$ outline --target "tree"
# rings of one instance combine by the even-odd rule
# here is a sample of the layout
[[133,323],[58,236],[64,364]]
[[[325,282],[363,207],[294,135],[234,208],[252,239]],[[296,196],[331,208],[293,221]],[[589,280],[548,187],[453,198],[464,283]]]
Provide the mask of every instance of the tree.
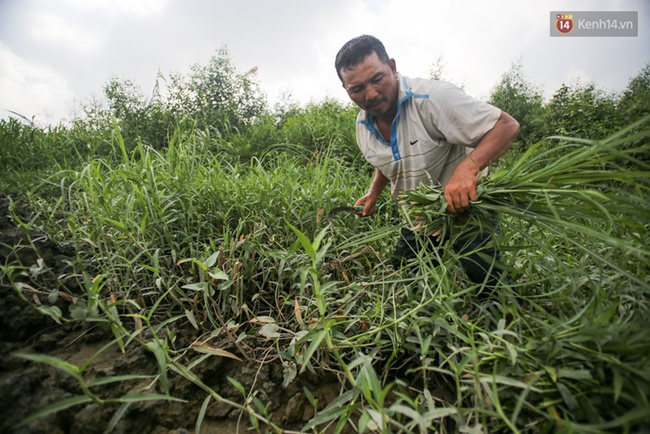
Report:
[[216,137],[223,139],[235,136],[242,138],[246,133],[246,129],[257,122],[263,122],[267,115],[266,100],[254,78],[256,69],[239,74],[224,47],[204,65],[196,64],[191,67],[191,72],[188,76],[178,73],[172,74],[168,80],[159,72],[151,97],[146,97],[133,80],[113,78],[104,86],[104,100],[94,100],[82,107],[85,117],[75,121],[77,126],[105,132],[113,129],[113,120],[117,121],[128,150],[132,149],[138,140],[155,148],[165,147],[175,127],[186,121],[199,130],[210,130]]
[[233,131],[240,131],[254,122],[268,110],[265,96],[261,91],[258,84],[254,79],[256,67],[245,73],[239,73],[229,56],[226,48],[221,48],[209,61],[205,66],[196,64],[191,67],[191,73],[186,77],[180,74],[172,75],[168,89],[169,95],[168,99],[171,110],[178,116],[192,118],[196,123],[198,129],[214,127],[223,135],[227,134]]
[[597,87],[595,83],[584,83],[577,82],[571,87],[564,84],[556,91],[552,98],[546,106],[544,127],[545,135],[565,135],[575,137],[591,139],[601,139],[612,133],[620,125],[620,117],[617,111],[617,100],[615,96],[607,93]]
[[92,131],[96,133],[109,135],[114,127],[113,122],[116,122],[119,127],[127,149],[133,149],[138,141],[158,149],[166,146],[170,133],[174,126],[174,122],[159,92],[160,82],[164,80],[163,76],[159,72],[151,97],[145,96],[140,87],[132,80],[113,77],[103,86],[104,99],[93,98],[90,103],[81,105],[83,116],[74,120],[74,129]]
[[623,93],[619,101],[619,109],[626,122],[631,122],[645,115],[650,114],[650,62],[639,72],[639,74],[631,79],[626,89]]
[[490,95],[489,102],[513,116],[520,124],[520,133],[518,138],[525,146],[535,143],[543,138],[543,116],[544,106],[542,93],[540,89],[528,82],[523,72],[522,62],[518,61],[512,64],[511,69],[502,76],[500,82],[495,86]]

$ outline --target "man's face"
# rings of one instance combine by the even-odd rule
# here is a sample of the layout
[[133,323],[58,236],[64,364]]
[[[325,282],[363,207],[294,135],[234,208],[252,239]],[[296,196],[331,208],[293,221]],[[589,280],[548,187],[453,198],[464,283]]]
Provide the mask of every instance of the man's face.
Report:
[[340,71],[344,87],[352,101],[365,111],[380,119],[392,120],[396,113],[397,104],[398,84],[395,62],[392,58],[389,65],[382,63],[374,51],[360,63],[349,69],[344,68]]

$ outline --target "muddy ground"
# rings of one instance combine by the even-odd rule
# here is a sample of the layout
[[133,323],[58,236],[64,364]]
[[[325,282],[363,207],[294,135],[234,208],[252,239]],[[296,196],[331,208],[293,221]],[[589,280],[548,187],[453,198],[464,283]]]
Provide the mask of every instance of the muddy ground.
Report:
[[[23,426],[17,426],[25,417],[49,404],[83,394],[77,380],[64,371],[44,363],[36,363],[17,357],[15,353],[35,353],[51,355],[80,366],[113,339],[110,331],[89,322],[70,322],[59,324],[20,298],[4,272],[0,274],[0,388],[0,433],[24,434],[57,433],[89,434],[105,432],[120,405],[90,403],[80,404],[43,417]],[[213,356],[193,370],[201,379],[223,397],[242,403],[241,395],[226,378],[234,378],[248,390],[256,390],[264,402],[268,402],[272,421],[285,429],[298,430],[314,415],[314,409],[305,396],[304,387],[312,393],[321,406],[338,396],[340,385],[333,375],[300,374],[288,387],[283,387],[283,369],[278,361],[266,363],[240,361]],[[115,427],[112,433],[194,433],[198,415],[207,393],[171,371],[169,377],[171,395],[187,402],[157,401],[137,402],[130,405]],[[43,280],[70,272],[66,267],[76,253],[54,243],[46,234],[27,233],[16,226],[8,212],[9,198],[0,198],[0,265],[5,267],[18,262],[28,267],[36,263],[39,256],[51,271]],[[83,376],[88,380],[98,377],[133,374],[156,375],[157,363],[153,354],[142,347],[131,345],[124,354],[114,345],[94,360]],[[200,433],[225,433],[246,432],[250,427],[247,417],[231,406],[211,400]],[[102,387],[96,391],[102,398],[117,397],[147,386],[151,380],[140,382],[129,381]],[[197,338],[195,328],[176,330],[177,339],[188,343]],[[31,218],[28,210],[22,209],[17,213],[27,221]],[[38,282],[47,288],[48,282]],[[160,388],[149,392],[161,393]]]

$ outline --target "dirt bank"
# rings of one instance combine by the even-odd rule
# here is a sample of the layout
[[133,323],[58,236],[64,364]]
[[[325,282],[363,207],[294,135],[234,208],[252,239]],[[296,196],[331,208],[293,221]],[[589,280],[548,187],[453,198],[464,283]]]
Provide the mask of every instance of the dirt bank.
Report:
[[[140,391],[164,393],[152,379],[159,372],[155,355],[141,346],[129,345],[123,354],[116,344],[103,350],[113,337],[109,330],[96,323],[74,321],[57,324],[52,318],[37,311],[33,306],[21,299],[8,278],[9,268],[21,265],[27,267],[36,266],[48,269],[48,273],[39,274],[39,288],[57,287],[56,277],[70,274],[75,252],[56,244],[46,234],[28,233],[18,227],[9,214],[9,198],[0,198],[0,263],[5,267],[0,284],[0,432],[18,434],[55,433],[104,434],[120,408],[120,404],[83,403],[42,417],[26,425],[17,426],[25,417],[50,404],[84,394],[78,381],[62,369],[17,357],[14,353],[34,353],[51,355],[80,367],[93,358],[82,374],[86,382],[96,378],[129,375],[153,376],[147,379],[117,382],[91,389],[102,399],[115,398]],[[241,361],[212,355],[192,371],[222,397],[243,403],[243,397],[227,378],[233,378],[267,404],[273,422],[285,429],[298,430],[314,415],[314,408],[305,395],[305,388],[317,399],[319,408],[340,394],[338,378],[325,373],[300,375],[287,386],[283,388],[283,369],[279,360],[268,362],[261,360]],[[168,371],[170,396],[186,401],[139,401],[128,406],[115,425],[112,433],[192,433],[208,393],[180,376]],[[244,432],[251,426],[248,417],[232,406],[211,399],[205,411],[201,433],[225,433]],[[195,328],[179,329],[175,325],[174,333],[178,347],[197,339]],[[46,292],[25,291],[33,302],[45,304]],[[21,209],[19,201],[16,213],[27,222],[30,217],[29,210]],[[67,316],[66,300],[60,300],[61,310]],[[15,279],[29,281],[28,277]]]

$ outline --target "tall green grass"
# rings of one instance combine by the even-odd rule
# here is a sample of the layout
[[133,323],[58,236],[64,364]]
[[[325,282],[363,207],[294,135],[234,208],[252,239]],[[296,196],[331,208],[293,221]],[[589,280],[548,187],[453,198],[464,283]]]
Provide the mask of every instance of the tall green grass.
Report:
[[[67,293],[69,302],[38,308],[59,321],[104,321],[114,333],[114,344],[127,351],[140,344],[155,355],[159,370],[157,385],[167,394],[167,375],[180,375],[205,390],[205,403],[218,399],[249,413],[251,425],[265,424],[279,431],[270,421],[273,409],[232,379],[242,396],[238,402],[218,396],[191,369],[214,355],[261,362],[273,350],[283,363],[285,385],[302,372],[336,371],[344,392],[307,423],[303,430],[352,427],[361,432],[579,432],[630,431],[650,421],[650,347],[648,289],[648,167],[639,157],[648,151],[648,119],[599,143],[565,138],[541,142],[508,167],[503,167],[482,184],[480,202],[461,218],[443,215],[426,222],[450,232],[498,213],[502,227],[496,238],[507,274],[488,298],[486,289],[467,280],[451,248],[440,253],[438,267],[425,255],[411,266],[395,271],[389,266],[394,240],[404,219],[427,217],[444,209],[437,192],[423,189],[410,195],[411,211],[402,216],[386,195],[376,216],[366,219],[340,214],[334,231],[324,216],[331,207],[352,203],[366,191],[371,174],[363,168],[350,167],[330,154],[303,154],[284,144],[245,164],[227,160],[210,137],[179,128],[165,150],[126,145],[116,129],[113,143],[118,159],[90,159],[81,170],[61,171],[45,183],[61,192],[53,199],[34,192],[29,197],[42,214],[23,225],[48,232],[58,242],[73,245],[77,253],[75,273],[60,277],[60,288],[39,287],[39,272],[30,264],[6,264],[0,270],[26,302],[50,292]],[[189,346],[174,339],[178,328],[193,328],[197,341]],[[82,370],[65,365],[83,382]],[[41,357],[43,363],[64,364]],[[76,402],[89,402],[83,394]]]
[[[457,216],[447,214],[441,189],[425,187],[404,197],[410,205],[410,217],[422,223],[424,231],[440,230],[459,237],[467,226],[479,225],[489,230],[489,219],[501,218],[501,232],[493,236],[507,258],[503,265],[512,279],[494,300],[478,310],[490,321],[481,326],[491,342],[501,348],[497,357],[486,355],[475,362],[481,369],[474,372],[478,378],[491,373],[519,382],[520,394],[511,389],[491,398],[500,400],[499,417],[510,430],[516,427],[517,418],[506,419],[501,412],[506,402],[519,418],[529,412],[530,423],[541,416],[556,421],[556,428],[586,430],[624,429],[635,421],[648,419],[648,346],[650,339],[648,324],[648,298],[650,291],[648,233],[650,222],[650,167],[644,159],[650,149],[648,117],[600,142],[559,137],[534,145],[511,166],[495,172],[479,186],[479,199],[465,215]],[[517,305],[518,314],[508,316],[510,308]],[[486,332],[497,324],[492,336]]]

